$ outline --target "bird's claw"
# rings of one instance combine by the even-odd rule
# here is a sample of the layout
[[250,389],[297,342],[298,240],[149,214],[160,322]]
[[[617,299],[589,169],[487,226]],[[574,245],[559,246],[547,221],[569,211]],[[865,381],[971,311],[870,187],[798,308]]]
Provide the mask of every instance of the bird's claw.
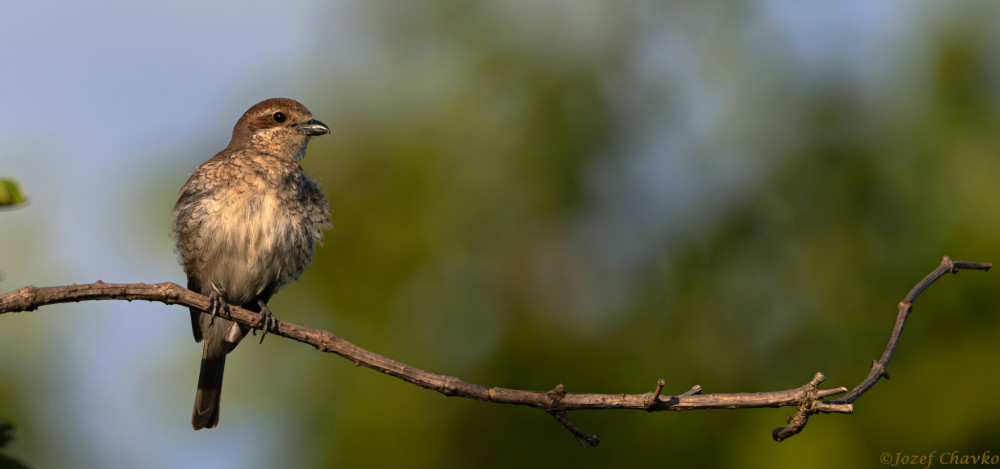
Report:
[[[261,343],[269,330],[276,327],[277,320],[266,304],[262,301],[258,301],[261,308],[260,314],[257,322],[255,326],[256,328],[260,328],[262,331],[260,342]],[[255,335],[256,329],[251,332]]]
[[213,290],[209,295],[210,304],[209,307],[209,311],[211,314],[210,325],[214,325],[214,321],[221,311],[228,314],[229,308],[228,304],[224,301],[219,293]]

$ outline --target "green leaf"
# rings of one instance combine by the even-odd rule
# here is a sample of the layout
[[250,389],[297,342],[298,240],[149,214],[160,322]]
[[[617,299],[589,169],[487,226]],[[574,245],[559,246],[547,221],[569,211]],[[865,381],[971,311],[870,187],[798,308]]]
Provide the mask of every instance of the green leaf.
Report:
[[25,197],[19,185],[15,180],[3,178],[4,179],[0,179],[0,206],[14,205],[22,203],[25,201]]

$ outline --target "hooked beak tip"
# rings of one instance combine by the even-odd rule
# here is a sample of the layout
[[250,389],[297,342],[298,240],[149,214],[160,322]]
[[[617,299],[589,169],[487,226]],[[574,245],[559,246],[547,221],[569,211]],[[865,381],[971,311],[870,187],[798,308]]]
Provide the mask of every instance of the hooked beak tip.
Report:
[[317,120],[314,119],[309,121],[298,126],[300,131],[305,134],[309,136],[318,136],[330,133],[329,127]]

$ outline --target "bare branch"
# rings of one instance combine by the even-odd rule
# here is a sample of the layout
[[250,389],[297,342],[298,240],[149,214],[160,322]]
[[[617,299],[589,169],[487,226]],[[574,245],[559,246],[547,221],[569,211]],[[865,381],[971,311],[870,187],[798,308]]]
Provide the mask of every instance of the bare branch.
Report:
[[[493,402],[534,407],[547,412],[568,429],[580,442],[596,446],[600,438],[578,428],[566,418],[566,411],[605,409],[630,409],[650,411],[669,411],[774,407],[797,407],[796,415],[789,418],[789,425],[772,431],[774,439],[780,441],[801,431],[812,413],[853,413],[852,403],[886,373],[884,368],[895,349],[904,322],[917,295],[946,273],[954,273],[962,269],[988,270],[992,265],[964,262],[953,262],[946,257],[941,265],[914,287],[900,305],[899,317],[885,354],[875,365],[867,378],[845,397],[828,403],[823,398],[846,392],[844,387],[822,390],[817,387],[826,379],[819,373],[808,383],[798,388],[774,392],[701,394],[701,387],[696,385],[684,393],[673,396],[662,395],[666,380],[659,380],[654,391],[638,394],[614,394],[568,393],[561,384],[551,391],[533,391],[484,386],[467,382],[458,378],[424,371],[363,349],[327,331],[317,330],[278,320],[269,333],[311,345],[321,351],[337,354],[357,364],[446,395]],[[209,298],[169,282],[154,284],[109,284],[98,281],[92,284],[49,287],[28,286],[0,296],[0,313],[32,311],[43,305],[94,300],[142,300],[182,305],[205,310],[209,307]],[[223,316],[245,325],[254,326],[259,314],[231,305]]]
[[904,325],[913,308],[913,303],[921,293],[938,279],[949,273],[956,274],[961,270],[978,270],[987,271],[992,267],[992,263],[977,263],[961,261],[952,261],[948,256],[944,256],[939,266],[914,286],[898,305],[898,313],[896,322],[885,350],[879,360],[872,362],[871,371],[864,380],[847,394],[833,402],[838,404],[847,403],[852,403],[870,389],[882,377],[889,379],[887,367],[899,342]]

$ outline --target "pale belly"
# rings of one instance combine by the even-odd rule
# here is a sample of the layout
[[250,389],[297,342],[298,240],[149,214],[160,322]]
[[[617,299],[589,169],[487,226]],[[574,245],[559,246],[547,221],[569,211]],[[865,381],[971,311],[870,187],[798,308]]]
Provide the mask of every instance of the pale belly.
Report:
[[198,255],[202,268],[202,285],[217,290],[228,303],[245,304],[265,293],[270,295],[289,282],[298,278],[309,263],[315,242],[305,224],[309,223],[303,211],[280,204],[272,195],[260,194],[234,203],[235,198],[225,197],[202,201],[212,222],[202,224],[203,248]]

